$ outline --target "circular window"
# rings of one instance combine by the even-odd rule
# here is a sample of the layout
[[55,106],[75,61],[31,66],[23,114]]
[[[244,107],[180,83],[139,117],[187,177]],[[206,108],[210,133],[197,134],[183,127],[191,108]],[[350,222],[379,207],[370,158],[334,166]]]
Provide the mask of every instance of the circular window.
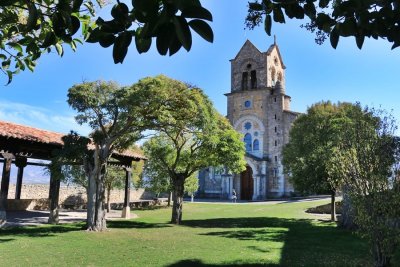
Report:
[[246,130],[250,130],[252,126],[250,122],[246,122],[244,125],[244,127]]
[[246,108],[250,108],[251,106],[251,101],[248,100],[244,102],[245,109]]

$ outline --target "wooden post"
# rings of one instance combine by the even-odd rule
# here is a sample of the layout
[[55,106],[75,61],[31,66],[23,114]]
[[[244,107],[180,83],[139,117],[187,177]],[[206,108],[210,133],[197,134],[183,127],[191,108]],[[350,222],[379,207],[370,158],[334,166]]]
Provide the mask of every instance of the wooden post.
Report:
[[23,177],[23,173],[24,169],[27,165],[27,158],[23,157],[17,157],[15,163],[15,164],[18,168],[17,180],[16,184],[15,199],[21,199],[21,192]]
[[122,218],[129,219],[130,217],[130,191],[131,177],[132,169],[130,168],[126,168],[126,172],[125,187],[125,191],[124,204],[122,212]]
[[11,166],[13,155],[4,153],[3,156],[4,158],[2,176],[0,194],[0,227],[6,223],[6,217],[7,203],[9,187],[10,177]]
[[60,170],[52,170],[50,174],[50,178],[49,199],[49,206],[50,210],[48,222],[50,224],[58,224],[59,220],[59,208],[58,210],[59,200],[60,180],[59,173],[54,173],[56,172],[60,172]]

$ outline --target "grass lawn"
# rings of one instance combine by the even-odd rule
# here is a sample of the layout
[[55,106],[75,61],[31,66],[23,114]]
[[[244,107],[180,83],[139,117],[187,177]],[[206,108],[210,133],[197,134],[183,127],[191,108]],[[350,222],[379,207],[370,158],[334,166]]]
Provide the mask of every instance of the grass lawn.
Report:
[[89,233],[82,230],[83,224],[75,224],[55,226],[26,227],[0,230],[0,266],[190,266],[342,266],[372,266],[368,250],[368,245],[353,234],[339,229],[333,223],[317,221],[315,216],[304,213],[304,209],[324,203],[324,201],[314,201],[278,204],[206,204],[184,203],[183,225],[175,226],[168,224],[171,212],[168,208],[134,211],[140,218],[132,220],[108,222],[109,231],[101,233]]

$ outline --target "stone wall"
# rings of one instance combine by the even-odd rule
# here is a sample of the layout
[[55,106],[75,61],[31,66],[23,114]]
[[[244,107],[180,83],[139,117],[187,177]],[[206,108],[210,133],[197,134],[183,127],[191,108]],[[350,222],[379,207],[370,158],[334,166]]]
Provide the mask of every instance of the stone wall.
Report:
[[[87,199],[86,192],[85,188],[79,186],[71,185],[69,186],[61,186],[59,198],[60,204],[64,204],[65,201],[79,202],[79,199],[85,203]],[[23,184],[21,192],[21,199],[43,199],[48,198],[49,194],[49,185],[43,184]],[[143,199],[152,199],[154,194],[147,192],[143,189],[137,189],[135,190],[131,189],[130,200],[133,201]],[[124,202],[124,190],[112,190],[110,198],[110,203],[120,203]],[[15,199],[15,184],[10,184],[9,190],[8,199]]]

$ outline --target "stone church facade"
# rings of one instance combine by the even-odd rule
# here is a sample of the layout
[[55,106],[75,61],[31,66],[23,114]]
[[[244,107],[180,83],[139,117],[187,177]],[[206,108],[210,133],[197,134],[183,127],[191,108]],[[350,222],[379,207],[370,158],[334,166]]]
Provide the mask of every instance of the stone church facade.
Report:
[[242,134],[246,149],[245,159],[247,163],[246,170],[240,174],[229,173],[223,168],[215,168],[211,167],[203,170],[199,173],[199,194],[205,197],[230,198],[234,189],[238,198],[242,200],[261,200],[269,198],[277,198],[290,195],[294,190],[287,177],[283,172],[282,159],[282,148],[288,142],[290,126],[299,114],[290,110],[291,97],[285,94],[285,67],[278,47],[275,42],[266,52],[260,52],[248,39],[235,57],[231,62],[231,92],[227,93],[227,117],[235,129]]

